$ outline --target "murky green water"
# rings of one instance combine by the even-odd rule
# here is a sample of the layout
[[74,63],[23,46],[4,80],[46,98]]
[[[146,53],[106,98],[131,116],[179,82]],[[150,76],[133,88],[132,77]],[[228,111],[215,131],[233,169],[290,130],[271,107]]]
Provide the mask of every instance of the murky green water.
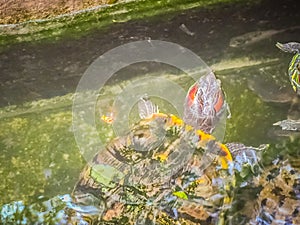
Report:
[[[0,53],[1,84],[0,135],[1,154],[0,159],[0,205],[20,200],[28,204],[36,203],[38,196],[52,197],[71,192],[86,161],[82,157],[75,140],[72,128],[72,109],[73,93],[82,74],[92,61],[109,49],[132,40],[157,39],[175,42],[188,48],[200,55],[215,71],[222,83],[231,112],[231,117],[227,122],[225,138],[223,142],[239,142],[249,145],[271,144],[270,151],[264,153],[264,164],[268,165],[280,156],[284,160],[290,160],[295,168],[300,169],[300,165],[292,159],[299,157],[299,139],[296,134],[284,133],[274,127],[272,123],[286,119],[291,103],[264,102],[261,95],[265,97],[278,86],[289,87],[287,68],[291,55],[281,53],[274,45],[277,41],[300,41],[300,29],[288,30],[250,44],[232,48],[228,47],[230,38],[255,30],[281,29],[294,26],[300,18],[299,12],[294,9],[295,0],[284,4],[279,1],[271,6],[271,1],[263,1],[261,6],[246,7],[234,6],[207,10],[195,9],[175,15],[143,21],[134,21],[123,24],[118,24],[104,30],[96,30],[78,39],[67,38],[53,43],[21,43],[10,47]],[[172,77],[185,88],[189,87],[185,81],[185,75],[174,69],[161,67],[157,71],[156,64],[138,64],[116,74],[116,78],[107,85],[107,89],[116,94],[125,87],[129,79],[152,75],[164,77]],[[105,144],[113,135],[111,126],[102,124],[97,113],[99,137]],[[179,29],[180,24],[185,24],[195,35],[191,36]],[[108,110],[113,96],[108,94],[106,99],[102,102]],[[260,87],[267,92],[253,90],[253,83],[256,89]],[[170,111],[168,106],[161,106],[162,110]],[[289,93],[286,98],[294,98]],[[265,16],[266,7],[269,14]]]

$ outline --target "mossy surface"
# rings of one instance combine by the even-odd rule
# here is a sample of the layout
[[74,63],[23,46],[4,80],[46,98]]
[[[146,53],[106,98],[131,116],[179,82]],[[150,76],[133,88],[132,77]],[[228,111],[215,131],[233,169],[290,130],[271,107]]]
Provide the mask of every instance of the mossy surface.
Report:
[[121,2],[116,4],[108,5],[90,10],[86,10],[80,13],[72,13],[50,19],[30,20],[23,22],[19,24],[5,25],[0,26],[0,47],[4,49],[7,46],[14,43],[31,41],[46,40],[51,41],[69,37],[73,38],[82,36],[94,29],[99,29],[104,28],[116,23],[123,23],[131,20],[146,19],[150,19],[156,16],[171,16],[185,10],[198,7],[212,7],[216,5],[229,3],[232,4],[249,4],[260,2],[257,0],[249,0],[245,1],[237,0],[214,0],[204,1],[190,0],[186,1],[176,0],[165,0],[161,1],[151,0],[140,0],[136,1]]

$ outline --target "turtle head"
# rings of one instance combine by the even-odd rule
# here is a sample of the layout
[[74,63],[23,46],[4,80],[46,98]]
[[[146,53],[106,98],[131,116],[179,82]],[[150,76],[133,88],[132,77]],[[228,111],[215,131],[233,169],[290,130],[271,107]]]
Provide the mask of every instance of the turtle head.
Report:
[[224,93],[221,88],[221,82],[215,76],[213,72],[211,72],[206,75],[201,77],[196,83],[191,86],[186,97],[184,107],[184,122],[192,126],[197,129],[200,129],[210,134],[214,129],[222,114],[226,113],[227,105],[225,101]]

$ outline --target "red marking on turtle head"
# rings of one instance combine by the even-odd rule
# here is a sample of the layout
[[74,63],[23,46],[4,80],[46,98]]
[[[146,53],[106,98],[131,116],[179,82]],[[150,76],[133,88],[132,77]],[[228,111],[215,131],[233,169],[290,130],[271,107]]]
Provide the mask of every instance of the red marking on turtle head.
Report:
[[218,113],[221,109],[223,105],[224,101],[224,97],[222,91],[220,90],[218,94],[218,98],[216,104],[214,106],[215,112],[216,112]]
[[196,82],[190,89],[187,96],[188,96],[187,102],[188,100],[188,106],[190,107],[193,103],[195,99],[198,88],[198,84]]

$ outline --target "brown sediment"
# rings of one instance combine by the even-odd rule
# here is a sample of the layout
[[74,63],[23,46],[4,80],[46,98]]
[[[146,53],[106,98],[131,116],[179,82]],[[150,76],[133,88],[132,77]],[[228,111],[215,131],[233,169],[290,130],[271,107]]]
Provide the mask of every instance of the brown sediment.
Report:
[[24,22],[30,20],[51,18],[59,15],[74,12],[96,6],[100,5],[109,4],[116,2],[116,0],[54,0],[48,1],[50,0],[6,0],[4,1],[0,1],[0,24],[14,24]]

